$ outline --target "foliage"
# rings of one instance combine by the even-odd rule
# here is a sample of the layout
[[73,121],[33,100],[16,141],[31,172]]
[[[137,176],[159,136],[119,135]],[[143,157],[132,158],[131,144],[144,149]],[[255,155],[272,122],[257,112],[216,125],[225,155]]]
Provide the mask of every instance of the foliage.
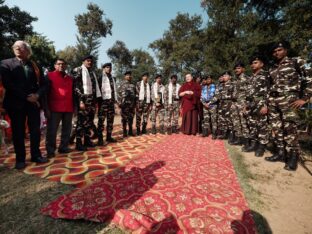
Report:
[[[112,35],[112,27],[113,25],[111,20],[107,18],[103,19],[104,11],[99,8],[99,6],[93,3],[88,3],[87,8],[88,12],[83,14],[79,14],[75,17],[75,21],[78,28],[79,35],[77,35],[77,44],[76,46],[78,54],[77,55],[77,62],[81,60],[84,56],[89,55],[93,55],[95,58],[95,65],[98,58],[98,52],[101,42],[101,38],[108,35]],[[81,65],[79,64],[75,64],[76,66]]]
[[32,59],[42,66],[48,68],[53,68],[53,64],[56,57],[55,48],[52,41],[50,41],[44,36],[37,34],[35,34],[31,36],[26,36],[25,40],[29,43],[31,47],[33,52]]
[[1,47],[0,54],[0,60],[14,56],[12,52],[11,47],[16,40],[22,40],[28,35],[32,35],[34,34],[32,25],[31,24],[32,22],[37,21],[37,17],[32,17],[29,13],[20,10],[20,8],[15,6],[11,8],[4,4],[5,2],[4,0],[0,0],[0,49]]
[[64,50],[57,51],[56,55],[57,55],[58,58],[61,58],[65,60],[68,66],[67,66],[69,71],[70,71],[74,68],[80,65],[81,65],[81,61],[77,58],[78,53],[78,49],[74,46],[68,46],[63,49]]

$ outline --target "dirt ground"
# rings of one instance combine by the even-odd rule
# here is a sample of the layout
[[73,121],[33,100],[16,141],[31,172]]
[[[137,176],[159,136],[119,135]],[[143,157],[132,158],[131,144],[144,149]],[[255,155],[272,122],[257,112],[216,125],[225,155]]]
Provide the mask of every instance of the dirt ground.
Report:
[[[254,176],[254,178],[250,180],[250,185],[259,192],[261,201],[263,202],[263,206],[259,208],[259,212],[266,220],[270,228],[274,234],[312,234],[312,176],[301,166],[299,166],[296,172],[289,172],[283,169],[285,163],[279,162],[271,163],[264,160],[264,158],[256,158],[253,153],[244,153],[243,156],[249,170]],[[312,170],[312,163],[310,162],[306,164]],[[266,152],[264,156],[271,156],[270,152]]]

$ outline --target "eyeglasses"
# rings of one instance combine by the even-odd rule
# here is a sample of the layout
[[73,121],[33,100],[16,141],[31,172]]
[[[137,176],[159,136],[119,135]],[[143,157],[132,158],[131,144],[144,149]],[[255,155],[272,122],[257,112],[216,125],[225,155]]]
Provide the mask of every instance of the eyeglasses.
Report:
[[61,66],[61,65],[65,66],[67,64],[63,63],[57,63],[55,64]]

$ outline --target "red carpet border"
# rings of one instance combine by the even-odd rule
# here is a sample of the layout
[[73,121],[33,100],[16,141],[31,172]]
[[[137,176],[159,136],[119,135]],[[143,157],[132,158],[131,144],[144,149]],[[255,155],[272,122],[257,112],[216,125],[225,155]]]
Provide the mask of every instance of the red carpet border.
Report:
[[96,178],[93,183],[66,195],[60,197],[42,209],[42,213],[56,218],[71,219],[83,219],[98,222],[110,221],[133,233],[256,233],[253,219],[222,141],[213,141],[209,138],[203,138],[181,135],[168,136],[164,141],[158,142],[138,157],[123,167],[101,177]]

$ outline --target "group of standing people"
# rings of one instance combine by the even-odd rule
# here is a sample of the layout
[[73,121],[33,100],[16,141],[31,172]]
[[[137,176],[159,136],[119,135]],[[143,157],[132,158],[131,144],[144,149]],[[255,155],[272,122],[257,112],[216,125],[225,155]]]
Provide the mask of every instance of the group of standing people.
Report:
[[[298,135],[297,131],[298,117],[296,110],[308,102],[312,95],[312,80],[311,69],[299,59],[294,59],[287,56],[288,48],[284,41],[277,43],[271,50],[276,63],[268,72],[264,70],[265,60],[260,56],[255,56],[250,59],[252,74],[249,78],[245,73],[245,65],[239,62],[234,66],[236,77],[234,81],[229,71],[224,73],[219,78],[219,84],[214,84],[211,76],[205,76],[199,83],[195,81],[190,73],[185,75],[185,83],[181,85],[177,83],[177,75],[172,75],[167,85],[162,84],[162,75],[158,74],[154,77],[154,82],[150,85],[148,72],[141,75],[141,79],[137,84],[133,84],[131,71],[125,72],[123,81],[118,86],[112,74],[112,63],[105,63],[102,67],[102,73],[98,76],[93,68],[93,56],[89,55],[82,59],[82,65],[73,69],[70,75],[66,73],[66,60],[57,58],[54,65],[55,70],[47,73],[45,77],[36,64],[30,60],[31,48],[25,41],[16,41],[13,46],[15,57],[1,61],[0,72],[5,90],[4,107],[11,120],[17,169],[25,168],[25,125],[26,119],[30,133],[31,151],[31,162],[45,163],[56,154],[56,136],[60,122],[62,122],[61,141],[58,147],[58,153],[70,153],[69,142],[73,131],[76,139],[76,151],[86,151],[90,147],[101,146],[105,144],[103,133],[105,120],[107,120],[106,133],[106,142],[117,142],[112,136],[116,104],[121,110],[121,118],[123,137],[134,136],[133,125],[134,115],[136,119],[136,135],[146,134],[148,121],[150,116],[152,135],[157,133],[157,119],[159,119],[159,132],[163,134],[177,133],[179,129],[184,134],[195,135],[201,130],[202,136],[206,137],[211,134],[212,139],[228,139],[230,144],[243,145],[242,151],[249,152],[255,151],[255,156],[262,156],[271,138],[277,149],[271,157],[265,157],[269,161],[284,161],[286,170],[296,170],[299,154]],[[39,148],[40,140],[40,111],[43,107],[48,120],[46,138],[47,157],[43,157]],[[72,129],[73,114],[76,113],[76,128]],[[92,132],[98,137],[97,145],[92,140]],[[182,126],[178,128],[178,121],[182,114]],[[98,120],[97,126],[93,123],[97,112]]]

